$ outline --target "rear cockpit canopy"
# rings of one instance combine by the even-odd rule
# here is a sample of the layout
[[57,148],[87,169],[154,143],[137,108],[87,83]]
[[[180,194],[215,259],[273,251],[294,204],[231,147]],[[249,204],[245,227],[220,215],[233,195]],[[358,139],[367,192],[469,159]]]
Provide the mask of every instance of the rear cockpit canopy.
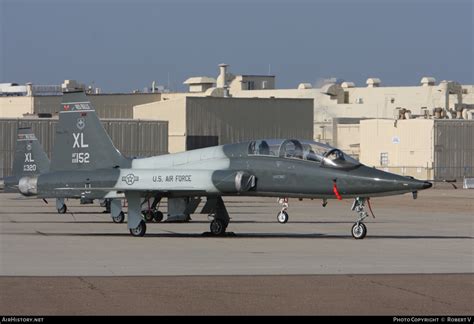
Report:
[[338,149],[322,143],[306,140],[287,139],[287,140],[270,139],[268,140],[259,140],[251,141],[248,146],[248,156],[266,156],[311,161],[319,163],[324,167],[345,168],[352,168],[361,164],[358,161],[349,156]]

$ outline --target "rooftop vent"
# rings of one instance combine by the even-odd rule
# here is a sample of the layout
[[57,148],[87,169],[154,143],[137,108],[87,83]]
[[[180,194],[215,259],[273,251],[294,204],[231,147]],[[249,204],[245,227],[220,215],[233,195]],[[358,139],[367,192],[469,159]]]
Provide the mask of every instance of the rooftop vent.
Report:
[[348,82],[346,81],[342,83],[341,86],[343,88],[353,88],[355,87],[355,83],[353,82]]
[[435,85],[436,79],[432,77],[423,77],[420,82],[422,86],[431,86]]
[[311,89],[312,87],[313,86],[309,83],[301,83],[298,85],[298,89]]
[[366,83],[369,88],[378,87],[380,86],[381,82],[382,81],[378,78],[368,78],[366,82]]

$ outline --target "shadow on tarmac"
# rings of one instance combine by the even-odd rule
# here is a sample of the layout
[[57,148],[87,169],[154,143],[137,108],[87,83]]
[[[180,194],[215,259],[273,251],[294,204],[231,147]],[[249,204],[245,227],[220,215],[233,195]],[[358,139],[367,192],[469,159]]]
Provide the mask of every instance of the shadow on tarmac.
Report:
[[[113,221],[95,220],[59,220],[31,221],[27,220],[23,221],[13,220],[9,220],[7,221],[1,221],[0,223],[9,223],[32,224],[75,224],[73,223],[82,224],[88,223],[93,224],[108,224],[113,223]],[[291,221],[286,224],[354,224],[354,221]],[[158,225],[163,224],[179,224],[183,225],[190,224],[210,224],[210,221],[193,221],[191,222],[147,222],[147,224],[154,224]],[[236,221],[232,221],[231,224],[277,224],[277,221],[263,221],[241,220]],[[117,223],[117,225],[126,224],[126,220],[122,223]],[[377,221],[377,223],[391,223],[389,222],[385,222]],[[71,215],[66,215],[63,217],[68,217]],[[285,226],[283,223],[281,226]]]
[[[216,239],[229,238],[227,239],[252,238],[259,239],[266,238],[270,239],[279,238],[288,238],[293,239],[297,238],[302,239],[328,238],[333,239],[353,239],[351,235],[342,235],[315,233],[306,234],[290,233],[240,233],[228,232],[221,236],[213,236],[210,232],[196,233],[178,233],[171,232],[167,233],[153,233],[147,234],[140,239],[161,238],[191,238]],[[81,237],[127,237],[131,239],[139,239],[131,236],[128,232],[120,233],[47,233],[39,231],[35,231],[35,233],[3,233],[1,234],[20,235],[38,235],[56,237],[64,236]],[[396,239],[407,240],[414,239],[418,240],[429,239],[463,239],[472,240],[474,237],[468,236],[451,236],[429,235],[424,236],[418,235],[368,235],[364,240],[379,239]]]

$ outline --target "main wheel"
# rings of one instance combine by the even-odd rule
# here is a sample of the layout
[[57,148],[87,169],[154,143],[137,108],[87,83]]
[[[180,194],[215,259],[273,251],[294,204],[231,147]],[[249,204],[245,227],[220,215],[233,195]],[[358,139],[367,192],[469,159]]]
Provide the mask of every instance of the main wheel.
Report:
[[118,216],[113,216],[112,219],[114,223],[123,223],[125,219],[125,215],[123,211],[121,211]]
[[146,225],[145,221],[141,220],[139,224],[136,228],[130,229],[130,234],[131,232],[132,236],[138,237],[142,237],[145,235],[146,231]]
[[367,229],[364,223],[355,223],[352,228],[352,234],[353,238],[358,239],[362,239],[366,236],[367,232]]
[[153,212],[150,210],[145,210],[147,211],[142,211],[142,214],[144,218],[146,221],[147,222],[151,222],[153,219]]
[[153,220],[156,222],[161,222],[163,219],[163,214],[162,212],[157,210],[153,214]]
[[282,224],[287,223],[287,222],[289,219],[288,213],[285,211],[280,211],[277,215],[277,221]]
[[223,220],[219,219],[215,219],[211,222],[210,227],[210,232],[214,235],[222,235],[225,233],[226,229],[227,226]]
[[59,214],[63,214],[66,213],[67,209],[67,205],[65,204],[63,204],[61,208],[57,209],[57,211]]

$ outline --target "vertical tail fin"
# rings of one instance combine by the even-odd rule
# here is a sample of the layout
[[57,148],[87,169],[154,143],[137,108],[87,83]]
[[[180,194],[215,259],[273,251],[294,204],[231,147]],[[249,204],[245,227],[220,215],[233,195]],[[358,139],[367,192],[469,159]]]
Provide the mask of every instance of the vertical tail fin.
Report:
[[18,179],[24,176],[32,176],[48,172],[50,167],[50,162],[46,153],[30,127],[18,128],[16,147],[13,163],[13,175]]
[[51,171],[84,170],[119,167],[128,167],[130,163],[115,147],[100,121],[92,105],[82,90],[79,92],[67,92],[63,94],[63,98],[59,115],[59,122],[57,127],[54,148],[51,163]]

